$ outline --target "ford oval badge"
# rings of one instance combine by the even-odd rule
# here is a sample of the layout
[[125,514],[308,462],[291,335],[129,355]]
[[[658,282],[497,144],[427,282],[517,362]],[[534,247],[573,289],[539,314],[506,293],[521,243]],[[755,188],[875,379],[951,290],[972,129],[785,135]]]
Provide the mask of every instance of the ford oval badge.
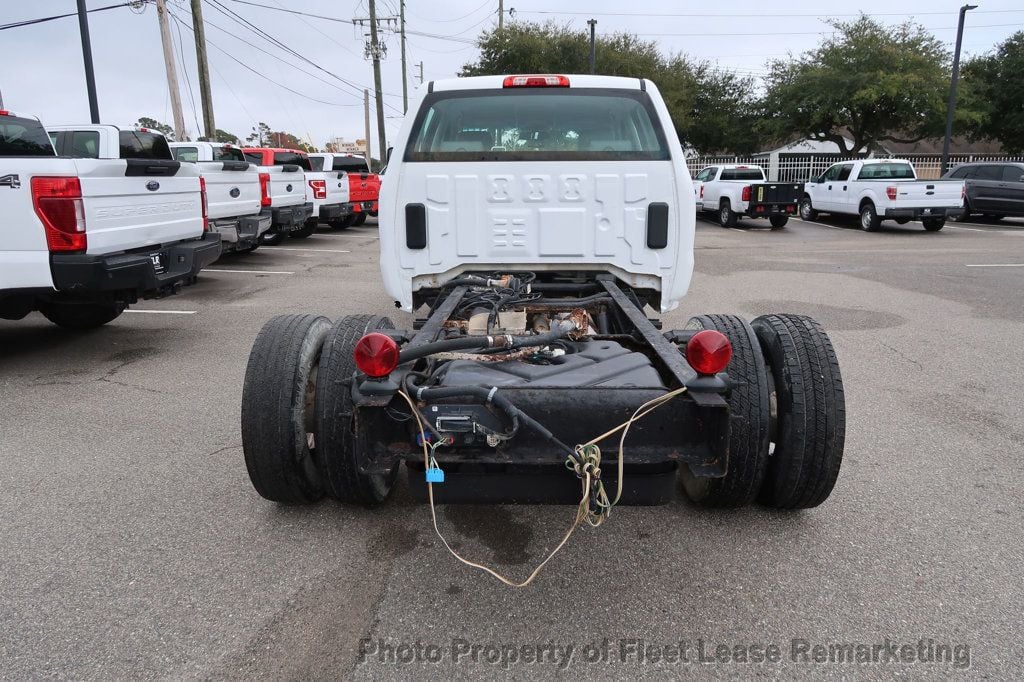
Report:
[[229,193],[232,198],[236,198],[240,196],[240,189],[236,187],[230,190]]
[[286,187],[286,191],[291,192],[293,188],[293,186],[292,184],[288,184]]
[[146,184],[146,189],[150,191],[157,191],[160,186],[159,182],[154,180],[150,181]]

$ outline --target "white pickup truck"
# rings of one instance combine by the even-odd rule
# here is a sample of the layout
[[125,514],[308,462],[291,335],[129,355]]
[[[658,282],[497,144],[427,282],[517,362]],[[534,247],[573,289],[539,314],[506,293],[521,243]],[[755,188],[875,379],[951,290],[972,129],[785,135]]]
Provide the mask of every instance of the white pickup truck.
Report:
[[780,229],[786,225],[790,215],[795,215],[802,190],[802,183],[768,182],[762,169],[758,166],[722,164],[705,168],[694,177],[695,200],[698,211],[714,211],[723,227],[735,227],[739,217],[768,218],[773,229]]
[[257,165],[261,184],[261,204],[264,212],[272,216],[272,228],[261,237],[260,242],[264,244],[279,244],[285,237],[306,238],[314,231],[307,223],[313,214],[314,206],[306,181],[305,171],[309,169],[308,159],[304,152],[290,149],[277,148],[246,147],[242,149],[247,160]]
[[[86,329],[108,323],[140,298],[154,298],[176,293],[183,285],[192,283],[200,270],[221,255],[220,236],[206,230],[205,196],[199,171],[192,165],[162,158],[107,159],[58,157],[47,131],[36,118],[0,110],[0,157],[4,161],[0,184],[0,215],[4,215],[4,228],[0,233],[0,318],[18,320],[37,309],[53,323],[70,329]],[[127,143],[167,150],[163,136],[142,138],[133,130]],[[70,144],[95,144],[96,137],[71,135]]]
[[[357,218],[358,214],[350,196],[350,180],[348,176],[348,156],[331,153],[313,153],[308,156],[313,173],[322,173],[327,181],[329,197],[319,201],[329,206],[321,206],[315,213],[320,222],[326,223],[335,229],[344,229],[353,225]],[[308,183],[311,187],[319,180],[310,179]]]
[[860,226],[866,231],[876,231],[884,219],[891,219],[901,225],[914,220],[920,220],[927,231],[938,231],[943,227],[947,217],[956,217],[964,213],[965,185],[962,180],[917,180],[916,172],[909,161],[894,159],[867,159],[837,163],[827,169],[825,173],[807,182],[800,203],[800,215],[803,220],[814,221],[820,213],[860,215]]
[[270,229],[272,220],[270,214],[261,212],[261,188],[258,169],[246,159],[240,148],[228,144],[204,142],[174,142],[169,145],[174,158],[179,161],[196,163],[206,184],[209,220],[211,228],[221,233],[224,252],[250,252],[258,248],[260,237]]

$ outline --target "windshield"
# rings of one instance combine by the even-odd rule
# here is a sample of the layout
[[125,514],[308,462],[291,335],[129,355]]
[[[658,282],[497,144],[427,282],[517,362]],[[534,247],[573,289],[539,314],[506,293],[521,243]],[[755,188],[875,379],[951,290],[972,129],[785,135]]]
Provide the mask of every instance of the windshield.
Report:
[[156,159],[169,160],[173,158],[170,148],[164,136],[160,134],[131,130],[121,130],[119,134],[120,158],[125,159]]
[[876,164],[865,164],[862,168],[857,179],[863,180],[868,179],[914,179],[915,175],[912,166],[907,163],[878,163]]
[[0,116],[0,156],[56,156],[49,134],[38,120],[8,116]]
[[342,157],[334,156],[331,170],[339,171],[343,171],[351,173],[362,173],[369,172],[367,165],[364,159],[360,157]]
[[668,160],[669,156],[667,145],[649,97],[642,91],[604,89],[534,88],[445,92],[428,95],[417,116],[404,161],[637,160]]

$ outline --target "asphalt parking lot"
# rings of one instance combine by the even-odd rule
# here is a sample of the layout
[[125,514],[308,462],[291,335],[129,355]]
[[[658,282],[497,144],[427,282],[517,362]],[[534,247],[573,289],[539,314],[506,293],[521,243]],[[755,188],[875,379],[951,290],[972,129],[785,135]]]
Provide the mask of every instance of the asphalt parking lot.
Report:
[[[951,224],[936,234],[911,224],[868,234],[849,223],[826,220],[771,231],[755,220],[730,230],[699,221],[694,282],[682,308],[667,316],[665,328],[681,327],[690,314],[796,312],[818,316],[835,341],[846,385],[848,417],[846,457],[834,494],[821,508],[799,513],[700,510],[680,498],[664,508],[618,508],[601,529],[582,528],[531,587],[517,592],[454,561],[432,533],[428,508],[412,502],[403,484],[385,507],[370,511],[326,503],[310,508],[282,508],[258,498],[247,479],[239,442],[239,400],[248,350],[262,323],[277,313],[318,312],[333,318],[357,311],[390,315],[400,327],[411,322],[386,299],[378,279],[376,226],[329,232],[218,262],[179,297],[141,303],[106,328],[75,336],[34,315],[20,322],[0,322],[0,512],[2,516],[0,678],[252,677],[463,678],[497,674],[664,678],[690,672],[711,676],[918,676],[970,670],[970,676],[1014,679],[1024,672],[1022,452],[1024,445],[1024,222]],[[575,509],[567,507],[440,507],[438,521],[463,552],[521,577],[559,540]],[[872,663],[815,662],[799,655],[804,645],[929,646],[957,646],[959,661],[906,664],[882,658]],[[739,652],[778,645],[782,661],[754,664],[735,661]],[[688,663],[664,653],[684,641]]]

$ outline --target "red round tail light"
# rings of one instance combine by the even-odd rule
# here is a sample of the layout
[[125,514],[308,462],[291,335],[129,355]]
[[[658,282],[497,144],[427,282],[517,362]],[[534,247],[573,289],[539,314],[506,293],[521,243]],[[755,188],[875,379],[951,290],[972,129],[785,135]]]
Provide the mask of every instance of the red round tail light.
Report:
[[397,367],[399,360],[399,349],[397,343],[390,337],[382,333],[376,332],[363,336],[356,344],[354,350],[354,360],[359,370],[371,378],[379,378],[387,376]]
[[694,370],[703,375],[713,375],[725,369],[731,359],[732,351],[731,345],[727,337],[717,330],[702,330],[694,335],[687,343],[685,353],[688,362]]

